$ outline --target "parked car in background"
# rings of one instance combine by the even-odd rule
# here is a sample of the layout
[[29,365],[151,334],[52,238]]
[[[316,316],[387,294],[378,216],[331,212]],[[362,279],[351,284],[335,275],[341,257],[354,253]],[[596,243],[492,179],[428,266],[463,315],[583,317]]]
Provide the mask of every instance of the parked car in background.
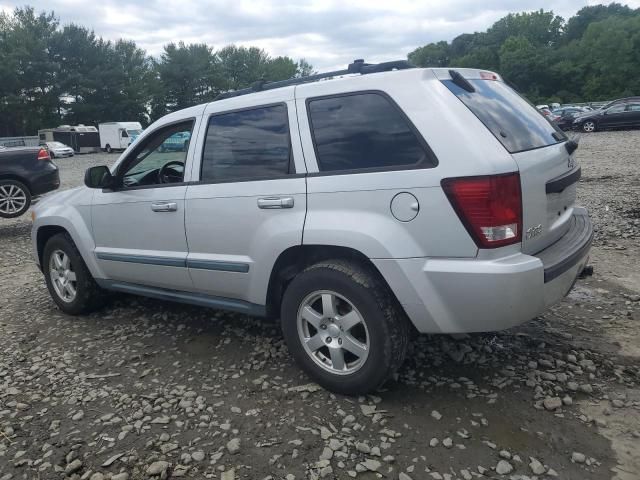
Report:
[[597,130],[618,129],[640,127],[640,100],[635,97],[630,99],[623,99],[610,103],[608,107],[581,114],[575,117],[573,120],[572,128],[589,133]]
[[187,151],[189,143],[191,136],[190,132],[177,132],[165,140],[160,146],[159,151],[162,152],[168,152]]
[[544,108],[538,108],[539,111],[546,117],[548,117],[552,115],[552,114],[551,110],[547,107],[542,107]]
[[51,158],[65,157],[69,157],[74,156],[74,150],[70,147],[60,142],[54,141],[46,142],[45,141],[44,145],[48,150]]
[[15,148],[0,148],[0,218],[12,218],[20,216],[28,210],[33,198],[58,188],[60,183],[58,168],[52,161],[48,151],[42,147],[19,147]]
[[573,122],[574,118],[578,115],[584,114],[587,111],[582,107],[568,106],[555,109],[552,113],[551,120],[559,127],[563,130],[569,130],[573,128]]
[[599,109],[607,109],[614,105],[619,103],[636,102],[640,102],[640,96],[632,96],[614,100],[600,106]]

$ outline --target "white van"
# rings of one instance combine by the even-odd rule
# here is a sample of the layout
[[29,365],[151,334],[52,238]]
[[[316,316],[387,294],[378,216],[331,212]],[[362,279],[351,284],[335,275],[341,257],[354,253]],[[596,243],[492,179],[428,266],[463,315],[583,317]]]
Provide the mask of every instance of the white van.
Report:
[[110,153],[115,150],[124,150],[142,133],[142,125],[138,122],[108,122],[99,124],[100,146],[102,150]]

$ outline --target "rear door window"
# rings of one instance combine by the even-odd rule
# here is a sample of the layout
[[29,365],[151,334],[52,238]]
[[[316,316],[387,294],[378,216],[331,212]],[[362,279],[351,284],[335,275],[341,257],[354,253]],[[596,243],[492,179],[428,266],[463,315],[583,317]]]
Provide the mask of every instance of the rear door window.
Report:
[[416,168],[428,168],[437,165],[435,157],[400,110],[390,99],[380,92],[360,92],[356,93],[308,99],[308,108],[319,171],[337,171]]
[[209,121],[202,160],[201,181],[209,183],[280,178],[292,172],[288,118],[286,105],[281,104],[212,115]]
[[532,105],[514,90],[501,81],[469,79],[468,82],[476,89],[473,93],[459,86],[452,80],[442,80],[448,89],[458,97],[494,135],[510,153],[515,153],[551,145],[566,140],[566,135],[549,121]]

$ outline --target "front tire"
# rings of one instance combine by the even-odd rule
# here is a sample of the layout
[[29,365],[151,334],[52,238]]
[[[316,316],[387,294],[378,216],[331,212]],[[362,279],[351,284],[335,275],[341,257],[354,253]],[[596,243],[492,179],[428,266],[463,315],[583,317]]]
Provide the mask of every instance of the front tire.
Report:
[[281,308],[282,327],[285,340],[292,355],[303,370],[319,384],[333,392],[350,395],[364,394],[377,389],[391,377],[404,360],[408,342],[409,326],[404,313],[386,285],[370,267],[342,260],[332,260],[313,265],[295,277],[285,291]]
[[101,307],[104,303],[106,297],[104,292],[97,285],[71,238],[67,233],[61,233],[50,238],[45,245],[42,261],[42,268],[49,293],[59,308],[65,313],[72,315],[78,315],[88,313]]
[[113,150],[112,148],[108,143],[105,148],[106,152],[110,154],[114,151]]
[[597,126],[596,126],[595,122],[591,121],[584,121],[582,125],[582,130],[587,133],[591,133],[596,131]]
[[2,180],[0,183],[0,217],[5,218],[15,218],[24,214],[30,207],[32,197],[28,188],[21,182],[14,180]]

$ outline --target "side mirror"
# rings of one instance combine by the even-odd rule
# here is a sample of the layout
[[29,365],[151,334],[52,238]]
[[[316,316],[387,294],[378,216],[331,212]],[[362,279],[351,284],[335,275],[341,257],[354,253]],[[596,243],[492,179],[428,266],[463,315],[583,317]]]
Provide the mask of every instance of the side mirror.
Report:
[[90,188],[111,188],[114,184],[114,178],[111,174],[110,170],[105,166],[96,166],[90,168],[86,170],[84,180],[85,185]]

